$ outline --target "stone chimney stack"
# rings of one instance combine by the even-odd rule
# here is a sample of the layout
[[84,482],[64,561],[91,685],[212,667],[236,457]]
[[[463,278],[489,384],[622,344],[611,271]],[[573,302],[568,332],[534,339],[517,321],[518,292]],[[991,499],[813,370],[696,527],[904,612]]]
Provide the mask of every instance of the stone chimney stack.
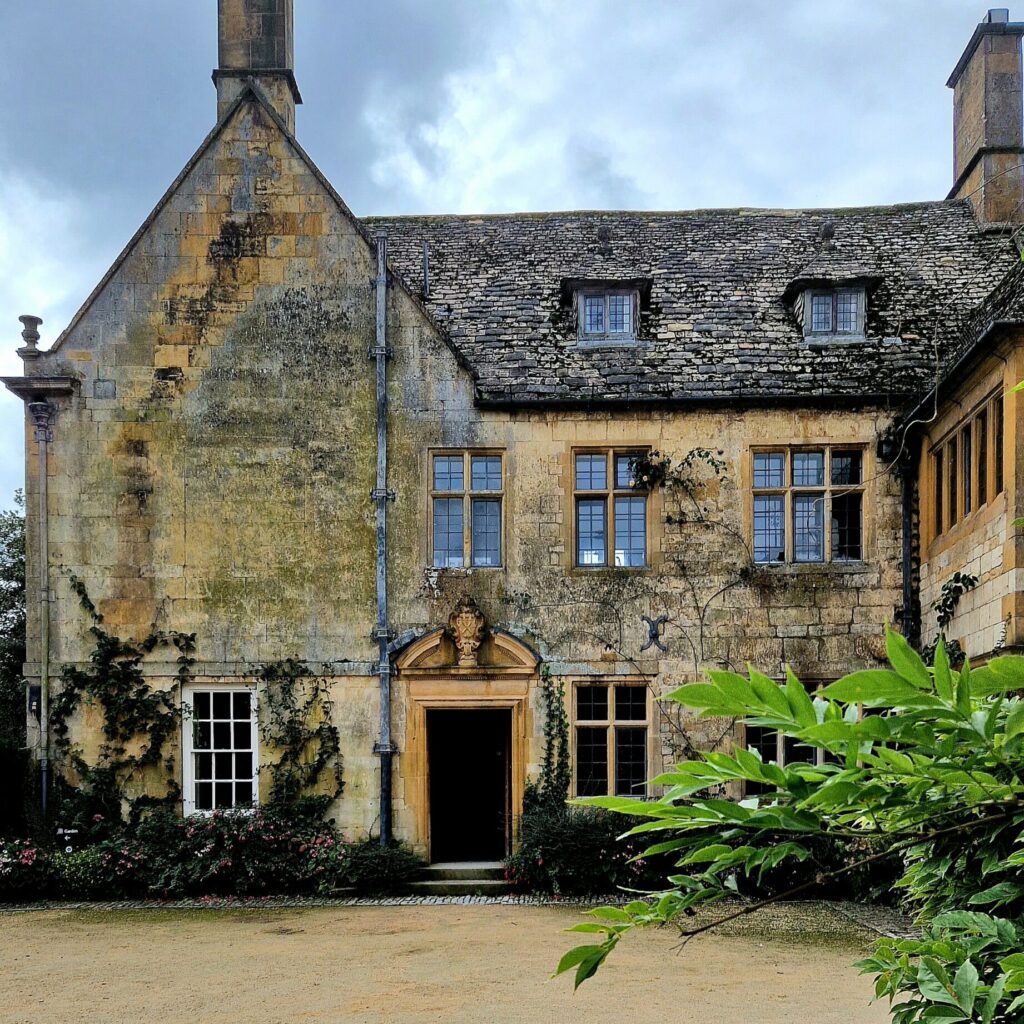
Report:
[[1024,33],[1024,23],[1010,22],[1008,9],[990,9],[985,19],[978,25],[947,83],[954,91],[954,186],[949,198],[969,198],[980,223],[985,227],[1024,222],[1024,97],[1021,38]]
[[252,78],[267,96],[293,133],[295,129],[295,107],[302,101],[294,76],[294,29],[293,0],[218,0],[219,38],[219,66],[213,75],[218,95],[218,118],[222,116],[239,94],[248,78]]

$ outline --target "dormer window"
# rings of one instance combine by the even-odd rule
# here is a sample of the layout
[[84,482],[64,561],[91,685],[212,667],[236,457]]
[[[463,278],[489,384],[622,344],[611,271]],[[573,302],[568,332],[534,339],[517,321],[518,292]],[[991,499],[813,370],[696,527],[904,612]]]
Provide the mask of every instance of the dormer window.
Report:
[[863,288],[841,288],[809,291],[805,297],[804,324],[806,337],[820,339],[824,337],[849,338],[861,338],[864,334],[865,293]]
[[618,290],[586,291],[580,295],[579,310],[579,337],[582,344],[605,344],[630,343],[636,340],[636,313],[638,302],[637,291],[622,289]]

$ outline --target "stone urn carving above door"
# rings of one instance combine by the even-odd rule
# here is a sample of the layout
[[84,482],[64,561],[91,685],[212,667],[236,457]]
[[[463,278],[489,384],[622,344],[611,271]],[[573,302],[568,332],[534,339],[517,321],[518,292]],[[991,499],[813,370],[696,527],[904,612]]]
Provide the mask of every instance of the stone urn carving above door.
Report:
[[460,600],[449,617],[448,630],[458,653],[458,666],[463,667],[476,667],[478,663],[478,653],[485,635],[485,618],[473,599],[465,595]]

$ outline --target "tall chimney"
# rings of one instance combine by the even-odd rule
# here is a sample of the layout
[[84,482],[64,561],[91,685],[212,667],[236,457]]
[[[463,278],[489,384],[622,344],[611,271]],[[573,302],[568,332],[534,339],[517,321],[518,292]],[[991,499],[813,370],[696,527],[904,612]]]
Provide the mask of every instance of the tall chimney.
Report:
[[1024,222],[1024,89],[1022,85],[1022,57],[1021,38],[1024,33],[1024,23],[1010,23],[1008,8],[990,9],[985,20],[978,25],[947,83],[954,91],[954,186],[949,198],[969,198],[979,221],[985,226]]
[[252,78],[267,96],[294,134],[295,128],[295,107],[302,101],[294,76],[294,31],[293,0],[218,0],[219,38],[219,66],[213,75],[218,95],[218,118],[222,117],[244,87],[246,79]]

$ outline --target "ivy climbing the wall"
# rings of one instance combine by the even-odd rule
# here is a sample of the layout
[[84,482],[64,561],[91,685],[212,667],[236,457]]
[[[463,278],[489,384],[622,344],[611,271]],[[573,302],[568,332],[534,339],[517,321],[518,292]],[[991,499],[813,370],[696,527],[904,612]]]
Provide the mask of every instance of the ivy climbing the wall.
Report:
[[542,667],[539,694],[544,716],[544,731],[545,743],[541,769],[536,782],[529,783],[525,801],[527,805],[534,803],[549,807],[562,807],[568,798],[571,778],[571,767],[569,751],[569,725],[565,705],[565,693],[562,679],[553,677],[547,664]]

